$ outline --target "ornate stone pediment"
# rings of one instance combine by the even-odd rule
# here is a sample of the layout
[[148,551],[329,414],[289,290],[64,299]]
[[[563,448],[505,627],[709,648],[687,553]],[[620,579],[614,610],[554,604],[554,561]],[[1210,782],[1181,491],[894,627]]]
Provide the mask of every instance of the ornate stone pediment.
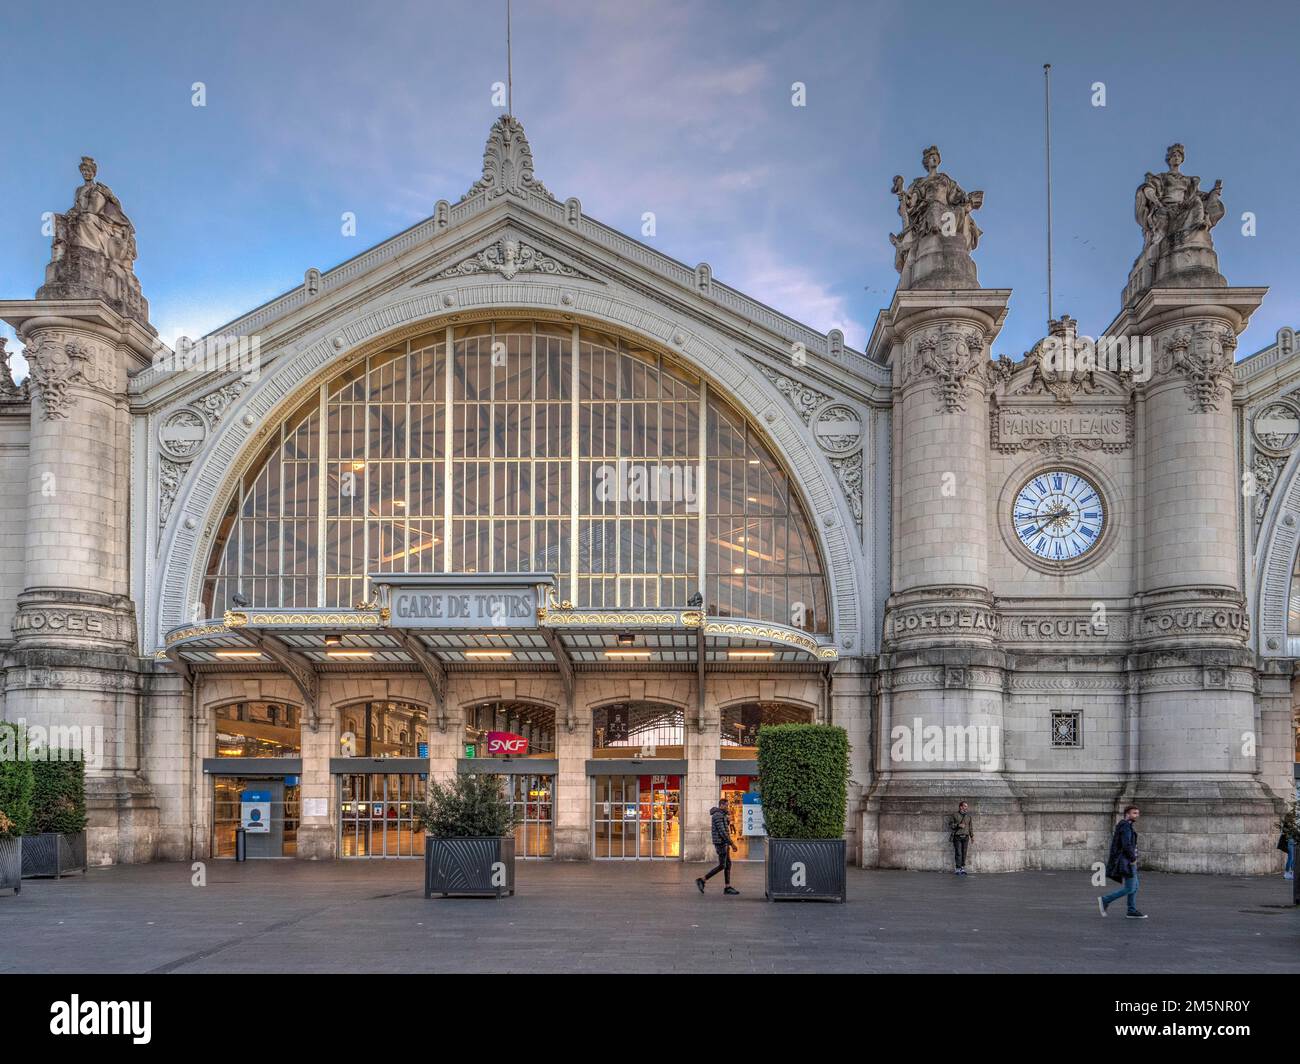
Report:
[[521,239],[510,236],[500,238],[478,251],[440,269],[430,276],[415,282],[413,288],[440,280],[467,276],[494,274],[510,281],[518,276],[531,274],[587,280],[598,280],[576,267]]
[[553,202],[555,198],[534,175],[531,149],[521,124],[514,116],[506,114],[499,117],[493,125],[485,147],[482,175],[458,202],[463,202],[477,195],[484,195],[489,202],[504,195],[512,195],[523,199],[533,195]]

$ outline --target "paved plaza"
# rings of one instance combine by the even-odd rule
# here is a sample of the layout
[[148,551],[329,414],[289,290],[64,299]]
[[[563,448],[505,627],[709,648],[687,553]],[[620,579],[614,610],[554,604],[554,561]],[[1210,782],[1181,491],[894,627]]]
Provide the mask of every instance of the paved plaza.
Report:
[[206,887],[193,887],[188,863],[105,867],[57,881],[28,880],[20,896],[0,895],[0,972],[212,973],[287,972],[1000,972],[1300,973],[1300,910],[1288,905],[1291,885],[1279,877],[1143,874],[1140,900],[1148,921],[1125,921],[1120,904],[1101,920],[1087,874],[1035,872],[958,878],[931,873],[849,869],[849,903],[767,903],[762,894],[762,864],[739,865],[733,878],[742,896],[723,898],[716,878],[703,898],[691,882],[706,866],[676,863],[519,863],[517,896],[503,899],[423,899],[421,861],[331,862],[208,862]]

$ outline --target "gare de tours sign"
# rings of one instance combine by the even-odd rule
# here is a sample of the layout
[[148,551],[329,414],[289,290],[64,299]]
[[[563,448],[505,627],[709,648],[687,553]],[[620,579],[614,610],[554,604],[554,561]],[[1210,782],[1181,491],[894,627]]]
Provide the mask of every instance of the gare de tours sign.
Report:
[[433,629],[513,629],[537,627],[537,612],[546,588],[556,585],[553,574],[524,573],[520,574],[375,574],[371,581],[386,597],[390,627]]

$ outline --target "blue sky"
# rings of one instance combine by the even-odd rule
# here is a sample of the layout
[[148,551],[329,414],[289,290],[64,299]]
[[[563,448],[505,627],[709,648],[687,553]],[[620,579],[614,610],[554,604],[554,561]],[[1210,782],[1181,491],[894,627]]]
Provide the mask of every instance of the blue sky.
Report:
[[[643,211],[656,212],[655,247],[690,264],[708,260],[717,278],[821,330],[839,326],[858,348],[897,281],[887,235],[897,220],[891,175],[918,176],[922,148],[938,143],[946,173],[985,196],[977,261],[983,286],[1014,288],[1009,318],[993,352],[1019,356],[1042,334],[1045,317],[1042,63],[1052,61],[1057,307],[1094,335],[1108,325],[1141,240],[1133,215],[1134,190],[1146,170],[1161,170],[1167,144],[1187,144],[1186,172],[1224,181],[1227,216],[1213,233],[1229,283],[1273,288],[1238,349],[1241,356],[1267,345],[1280,325],[1300,326],[1300,217],[1295,204],[1300,147],[1295,120],[1300,4],[1268,3],[1089,4],[798,2],[790,0],[515,0],[515,111],[529,132],[539,176],[560,199],[576,194],[589,215],[639,237]],[[6,2],[0,14],[0,97],[7,107],[0,222],[0,297],[31,297],[50,254],[40,215],[70,206],[80,155],[91,154],[137,227],[139,277],[161,336],[200,335],[300,282],[307,267],[329,268],[429,215],[439,197],[455,201],[478,175],[484,138],[495,115],[490,86],[505,77],[504,2],[231,0],[222,4]],[[341,212],[356,212],[357,236],[341,236]],[[807,84],[807,107],[790,106],[794,81]],[[207,107],[191,106],[191,84],[206,83]],[[1257,236],[1241,235],[1241,212],[1256,213]],[[1106,84],[1106,107],[1091,105],[1096,81]]]

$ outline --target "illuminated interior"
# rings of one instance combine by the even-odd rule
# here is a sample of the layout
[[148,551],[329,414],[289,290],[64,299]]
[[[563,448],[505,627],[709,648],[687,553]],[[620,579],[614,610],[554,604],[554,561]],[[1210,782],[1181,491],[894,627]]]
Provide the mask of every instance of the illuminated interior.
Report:
[[208,615],[220,614],[238,593],[260,607],[350,607],[369,596],[367,572],[554,572],[562,595],[583,608],[684,607],[703,582],[708,614],[778,622],[821,634],[828,631],[824,575],[810,524],[788,477],[754,427],[715,390],[666,357],[618,337],[575,326],[503,320],[436,330],[363,359],[330,380],[273,431],[228,504],[210,557],[204,592]]

